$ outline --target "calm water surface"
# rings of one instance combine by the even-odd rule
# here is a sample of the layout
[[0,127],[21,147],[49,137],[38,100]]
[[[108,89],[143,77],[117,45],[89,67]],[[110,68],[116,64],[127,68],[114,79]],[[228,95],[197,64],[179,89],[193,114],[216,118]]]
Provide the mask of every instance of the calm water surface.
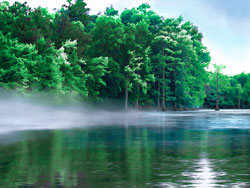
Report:
[[137,187],[141,188],[162,187],[206,187],[250,187],[250,111],[223,111],[219,112],[207,111],[197,112],[157,113],[137,113],[133,115],[126,115],[118,121],[108,124],[104,124],[65,129],[43,130],[28,130],[8,132],[0,134],[0,188],[52,187],[107,188],[128,188]]

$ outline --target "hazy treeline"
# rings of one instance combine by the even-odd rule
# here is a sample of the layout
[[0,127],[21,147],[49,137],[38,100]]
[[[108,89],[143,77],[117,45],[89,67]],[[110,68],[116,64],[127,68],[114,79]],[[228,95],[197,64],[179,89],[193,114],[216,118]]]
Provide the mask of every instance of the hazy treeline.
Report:
[[[25,94],[35,92],[51,93],[55,96],[72,96],[87,101],[102,101],[106,99],[124,100],[125,107],[156,106],[162,110],[169,108],[177,110],[203,106],[204,102],[207,107],[214,107],[214,74],[206,71],[210,61],[210,55],[202,41],[202,36],[197,27],[190,22],[183,22],[183,18],[164,18],[151,10],[149,5],[143,4],[136,8],[126,9],[119,14],[112,6],[107,8],[105,12],[90,16],[86,3],[81,0],[69,1],[53,14],[43,7],[31,8],[26,4],[16,2],[12,5],[5,1],[0,3],[0,85],[1,89],[13,90]],[[224,107],[237,107],[239,102],[247,108],[247,102],[248,80],[247,75],[242,74],[233,77],[221,76],[227,81],[220,86],[220,93],[224,96],[220,99]]]

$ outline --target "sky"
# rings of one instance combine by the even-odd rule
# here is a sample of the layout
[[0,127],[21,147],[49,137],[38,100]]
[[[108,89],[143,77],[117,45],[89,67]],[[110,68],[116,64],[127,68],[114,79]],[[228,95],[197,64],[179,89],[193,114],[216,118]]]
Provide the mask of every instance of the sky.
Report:
[[[250,5],[250,0],[180,0],[106,0],[85,0],[89,8],[91,9],[90,14],[95,14],[101,11],[103,11],[112,4],[113,6],[121,12],[125,8],[130,8],[139,6],[142,3],[146,3],[150,4],[152,9],[160,15],[166,18],[171,17],[179,17],[181,14],[184,18],[184,21],[190,21],[199,28],[199,31],[203,33],[204,38],[203,39],[204,44],[208,49],[212,58],[210,70],[212,70],[213,64],[220,64],[227,65],[223,72],[226,74],[233,75],[243,72],[248,73],[250,72],[250,13],[249,9]],[[43,7],[48,7],[50,11],[54,8],[60,8],[61,5],[67,1],[61,0],[59,4],[57,0],[26,0],[31,7],[36,7],[40,5]],[[12,3],[15,0],[8,0]],[[23,2],[25,0],[19,0],[19,2]]]

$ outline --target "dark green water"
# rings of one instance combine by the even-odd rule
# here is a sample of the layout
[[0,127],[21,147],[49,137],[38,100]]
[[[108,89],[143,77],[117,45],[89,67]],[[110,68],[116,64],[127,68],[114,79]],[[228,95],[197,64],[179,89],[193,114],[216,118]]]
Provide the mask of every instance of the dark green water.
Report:
[[248,112],[240,113],[234,113],[192,112],[194,113],[163,114],[159,116],[155,114],[140,114],[137,120],[129,124],[122,122],[118,124],[67,129],[68,130],[29,130],[0,134],[0,188],[54,187],[105,188],[127,188],[138,187],[142,188],[157,187],[250,187],[250,116]]

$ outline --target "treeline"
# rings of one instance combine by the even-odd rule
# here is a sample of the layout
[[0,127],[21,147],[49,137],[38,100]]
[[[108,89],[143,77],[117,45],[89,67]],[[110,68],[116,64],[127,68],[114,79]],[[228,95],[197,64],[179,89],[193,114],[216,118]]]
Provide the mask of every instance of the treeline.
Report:
[[[25,93],[40,92],[51,93],[55,96],[69,95],[85,101],[103,101],[107,99],[124,100],[125,108],[131,107],[152,106],[164,111],[168,108],[179,110],[200,107],[204,104],[208,107],[214,107],[213,84],[211,74],[205,70],[210,62],[210,54],[202,43],[202,36],[197,27],[190,22],[183,22],[183,18],[164,18],[151,10],[149,4],[143,4],[136,8],[126,9],[120,13],[111,6],[107,8],[105,12],[91,16],[85,2],[81,0],[68,0],[67,5],[63,5],[56,13],[51,13],[43,7],[31,8],[26,4],[16,2],[11,5],[5,1],[0,3],[0,88]],[[236,106],[235,100],[231,107]],[[232,94],[236,99],[238,94]],[[243,89],[244,84],[239,83]],[[249,105],[243,101],[244,105]],[[235,86],[230,82],[231,86]]]
[[230,109],[249,109],[250,107],[250,74],[242,73],[237,75],[231,76],[225,75],[221,73],[221,71],[218,72],[218,77],[217,79],[216,71],[214,72],[209,72],[209,76],[208,83],[205,85],[206,89],[206,97],[204,101],[204,108],[215,108],[216,104],[216,100],[217,80],[218,78],[218,88],[219,108]]

